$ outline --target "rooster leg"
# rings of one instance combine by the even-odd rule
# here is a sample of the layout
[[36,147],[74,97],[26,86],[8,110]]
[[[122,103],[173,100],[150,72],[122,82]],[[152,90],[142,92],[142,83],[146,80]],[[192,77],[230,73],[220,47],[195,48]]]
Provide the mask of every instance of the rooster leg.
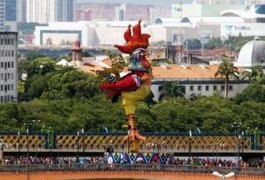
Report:
[[135,124],[135,119],[134,114],[130,114],[128,117],[128,136],[125,137],[125,139],[130,139],[128,140],[132,143],[133,149],[131,150],[138,151],[139,147],[138,148],[139,144],[139,141],[145,141],[146,138],[145,137],[140,135],[137,130]]

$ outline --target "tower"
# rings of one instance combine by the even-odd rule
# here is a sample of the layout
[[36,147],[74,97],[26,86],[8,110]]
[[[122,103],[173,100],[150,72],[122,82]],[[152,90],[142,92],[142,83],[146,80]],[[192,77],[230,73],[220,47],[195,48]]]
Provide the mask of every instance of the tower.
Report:
[[180,25],[182,18],[183,9],[182,8],[182,1],[180,1],[179,4],[179,8],[177,9],[178,13],[179,24],[177,28],[177,33],[174,35],[173,40],[174,44],[175,42],[176,47],[176,51],[175,62],[178,63],[182,63],[183,49],[183,38],[184,38],[182,33],[181,30]]
[[5,1],[0,1],[0,31],[4,31],[5,29]]
[[82,50],[81,45],[79,40],[76,40],[73,44],[71,51],[72,51],[72,61],[73,65],[77,67],[81,67],[82,65]]
[[17,33],[15,32],[0,32],[0,52],[2,52],[2,54],[0,57],[0,103],[3,102],[8,102],[17,101],[18,99],[18,95],[17,86],[18,82],[17,77]]
[[124,21],[125,19],[126,4],[122,4],[119,6],[115,7],[115,19],[118,21]]
[[55,0],[55,21],[62,22],[72,22],[74,18],[74,9],[75,1],[73,0]]

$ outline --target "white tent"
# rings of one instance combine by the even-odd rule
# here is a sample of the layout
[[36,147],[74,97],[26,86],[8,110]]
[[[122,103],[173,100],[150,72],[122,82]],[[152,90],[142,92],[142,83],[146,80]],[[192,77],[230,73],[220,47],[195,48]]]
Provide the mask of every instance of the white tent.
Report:
[[73,64],[69,62],[64,59],[63,59],[55,64],[58,64],[56,65],[69,66],[73,66]]

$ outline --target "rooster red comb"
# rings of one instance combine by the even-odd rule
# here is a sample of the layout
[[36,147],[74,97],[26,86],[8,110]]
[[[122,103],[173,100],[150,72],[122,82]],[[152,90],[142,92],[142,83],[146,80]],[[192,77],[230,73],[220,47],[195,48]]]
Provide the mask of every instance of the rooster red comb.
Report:
[[130,24],[124,34],[124,38],[126,42],[126,44],[122,46],[118,45],[115,45],[121,52],[130,54],[135,50],[138,48],[142,48],[146,49],[148,47],[149,43],[148,38],[149,40],[150,36],[149,34],[142,34],[141,31],[141,20],[139,20],[138,24],[137,24],[132,28],[133,32],[133,34],[132,36],[131,30],[131,26]]

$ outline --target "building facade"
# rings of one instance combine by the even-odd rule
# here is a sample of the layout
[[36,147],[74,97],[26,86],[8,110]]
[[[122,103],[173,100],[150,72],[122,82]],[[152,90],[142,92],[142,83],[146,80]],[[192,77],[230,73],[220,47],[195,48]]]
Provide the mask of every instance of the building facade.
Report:
[[246,6],[243,4],[173,4],[171,7],[172,16],[173,18],[192,17],[216,17],[221,16],[221,12],[228,9],[244,10]]
[[150,19],[150,23],[153,24],[154,24],[156,19],[159,18],[170,18],[171,16],[171,9],[169,8],[154,7],[149,9]]
[[53,0],[27,0],[27,22],[33,22],[42,24],[46,24],[51,21],[54,21],[55,17],[54,11],[55,9],[55,1]]
[[15,32],[0,32],[0,55],[1,53],[0,60],[0,103],[3,102],[8,102],[17,101],[18,99],[18,90],[17,83],[18,85],[18,80],[17,75],[18,77],[17,70],[17,33]]
[[55,22],[53,21],[62,22],[69,22],[73,21],[74,12],[75,0],[27,0],[27,22],[33,22],[43,24],[47,24],[50,22]]
[[74,19],[74,10],[75,0],[55,0],[55,21],[62,22],[72,22]]
[[121,4],[120,6],[116,6],[115,9],[115,20],[118,21],[125,21],[126,6],[126,4]]
[[0,31],[4,31],[5,29],[5,0],[0,0]]
[[18,13],[17,15],[18,5],[17,7],[19,0],[5,0],[5,11],[4,9],[5,13],[5,31],[17,31],[17,19]]
[[27,0],[17,0],[17,22],[26,22],[27,12]]

